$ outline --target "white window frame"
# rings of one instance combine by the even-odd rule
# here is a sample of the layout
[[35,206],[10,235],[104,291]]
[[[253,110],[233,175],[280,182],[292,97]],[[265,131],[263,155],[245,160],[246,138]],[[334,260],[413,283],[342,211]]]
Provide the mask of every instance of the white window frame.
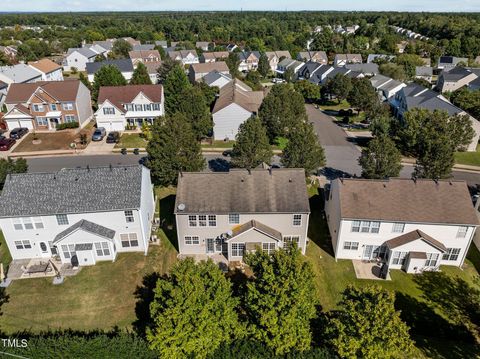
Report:
[[18,231],[23,230],[24,230],[23,223],[22,219],[20,218],[12,218],[12,223],[14,230]]
[[239,224],[240,222],[240,214],[236,213],[230,213],[229,216],[229,224]]
[[69,102],[65,102],[67,103],[63,103],[62,106],[63,110],[73,110],[73,103]]
[[18,240],[14,241],[15,246],[17,250],[30,249],[32,248],[32,246],[29,240]]
[[243,256],[245,252],[245,243],[232,243],[231,245],[231,249],[232,257],[243,257]]
[[283,239],[283,247],[284,249],[289,248],[291,247],[293,243],[296,243],[298,249],[300,241],[300,236],[298,235],[285,235],[287,236],[283,236],[282,241]]
[[76,122],[76,116],[74,115],[64,115],[64,119],[65,123],[69,123]]
[[268,254],[270,254],[276,250],[276,246],[275,242],[266,242],[262,243],[262,251]]
[[396,251],[394,251],[392,255],[392,265],[401,265],[403,266],[406,260],[406,258],[408,254],[408,252]]
[[359,242],[347,241],[345,241],[343,245],[343,249],[346,250],[358,250],[359,244]]
[[135,104],[134,107],[135,108],[135,112],[143,112],[143,108],[142,104]]
[[110,256],[110,248],[108,242],[98,242],[94,243],[96,254],[96,255],[100,257],[106,256]]
[[57,214],[56,216],[57,224],[60,225],[69,225],[69,221],[68,216],[67,214]]
[[209,216],[201,214],[203,215],[198,215],[198,226],[201,227],[207,227],[208,223],[208,217]]
[[216,227],[217,225],[217,220],[216,215],[208,215],[208,227]]
[[106,115],[114,115],[115,113],[115,109],[112,107],[104,107],[103,110],[103,114]]
[[456,236],[456,238],[465,238],[468,232],[468,226],[459,226],[458,229]]
[[449,261],[457,261],[461,252],[461,248],[447,248],[447,252],[444,253],[442,257],[442,260]]
[[139,243],[137,234],[136,232],[132,232],[130,233],[124,233],[120,234],[120,239],[122,248],[138,247]]
[[44,229],[44,225],[41,217],[32,217],[32,219],[35,229]]
[[296,227],[300,227],[302,224],[302,215],[300,214],[294,214],[292,218],[292,225]]
[[54,103],[51,103],[50,106],[51,111],[57,111],[58,109],[58,105]]
[[48,118],[46,117],[38,116],[40,117],[36,117],[36,121],[38,126],[48,126]]
[[161,108],[159,103],[153,103],[152,105],[153,111],[160,111],[160,107]]
[[427,253],[427,258],[425,262],[425,266],[428,267],[436,267],[438,263],[440,256],[438,253]]
[[125,219],[127,224],[128,223],[134,223],[135,221],[133,210],[125,210],[124,213]]
[[200,244],[200,240],[198,236],[185,236],[184,239],[184,243],[187,245],[198,245]]
[[405,229],[405,223],[401,222],[394,222],[392,226],[392,233],[403,233]]
[[76,255],[75,246],[74,244],[69,244],[67,245],[61,245],[61,250],[65,259],[70,259],[74,256]]
[[188,215],[188,226],[191,227],[197,227],[198,225],[197,216],[195,215]]
[[357,220],[353,220],[355,221],[352,221],[351,232],[358,233],[360,232],[361,225],[361,221]]
[[43,104],[33,104],[33,111],[36,112],[44,112],[44,108]]
[[[23,217],[25,218],[22,218],[23,225],[25,230],[33,230],[35,228],[33,223],[32,218],[28,217]],[[29,228],[30,227],[32,228]]]

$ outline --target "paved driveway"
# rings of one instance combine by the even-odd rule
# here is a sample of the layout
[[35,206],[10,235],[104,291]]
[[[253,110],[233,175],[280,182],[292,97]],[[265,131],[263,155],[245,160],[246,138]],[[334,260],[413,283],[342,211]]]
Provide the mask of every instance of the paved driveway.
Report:
[[312,105],[307,104],[306,108],[309,119],[313,124],[321,144],[324,148],[327,161],[327,171],[340,171],[350,175],[361,176],[361,168],[357,162],[360,155],[360,151],[353,143],[348,141],[348,137],[343,129],[338,126],[333,122],[332,118],[316,108]]

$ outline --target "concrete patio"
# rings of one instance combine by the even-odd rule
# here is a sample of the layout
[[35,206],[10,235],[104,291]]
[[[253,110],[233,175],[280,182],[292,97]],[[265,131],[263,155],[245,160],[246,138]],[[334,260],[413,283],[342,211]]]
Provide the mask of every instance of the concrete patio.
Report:
[[81,267],[74,269],[71,264],[62,264],[60,261],[52,259],[25,259],[21,260],[14,260],[10,263],[7,274],[7,278],[10,280],[14,280],[32,278],[37,278],[54,277],[58,275],[63,277],[76,275],[81,269]]
[[377,262],[370,262],[358,260],[352,260],[356,276],[358,279],[381,280],[391,280],[390,274],[388,272],[386,279],[381,278],[380,273],[382,264]]
[[182,255],[178,255],[178,259],[193,258],[196,263],[210,259],[214,261],[214,263],[218,264],[221,269],[227,271],[229,266],[229,263],[226,257],[222,254],[218,253],[213,253],[215,254],[194,254],[190,255],[186,254]]

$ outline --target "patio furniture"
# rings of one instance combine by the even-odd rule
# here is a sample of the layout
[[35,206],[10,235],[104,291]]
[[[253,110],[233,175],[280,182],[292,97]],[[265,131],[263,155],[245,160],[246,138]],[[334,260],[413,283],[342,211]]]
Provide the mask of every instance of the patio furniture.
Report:
[[40,262],[39,264],[35,264],[30,266],[27,268],[27,272],[28,274],[43,273],[47,272],[48,266],[49,268],[49,263]]

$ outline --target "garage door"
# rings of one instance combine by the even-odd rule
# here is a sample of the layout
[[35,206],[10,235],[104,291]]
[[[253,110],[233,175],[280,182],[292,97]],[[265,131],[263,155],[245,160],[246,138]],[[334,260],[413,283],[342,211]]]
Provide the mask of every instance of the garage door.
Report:
[[8,127],[8,130],[11,130],[15,128],[21,127],[25,127],[29,129],[29,130],[33,129],[33,125],[31,120],[27,119],[23,120],[6,120],[6,123]]
[[97,127],[103,127],[105,128],[107,132],[112,131],[124,131],[125,129],[123,122],[119,121],[97,121]]
[[33,124],[31,120],[20,120],[20,127],[25,127],[29,129],[29,130],[33,129]]

